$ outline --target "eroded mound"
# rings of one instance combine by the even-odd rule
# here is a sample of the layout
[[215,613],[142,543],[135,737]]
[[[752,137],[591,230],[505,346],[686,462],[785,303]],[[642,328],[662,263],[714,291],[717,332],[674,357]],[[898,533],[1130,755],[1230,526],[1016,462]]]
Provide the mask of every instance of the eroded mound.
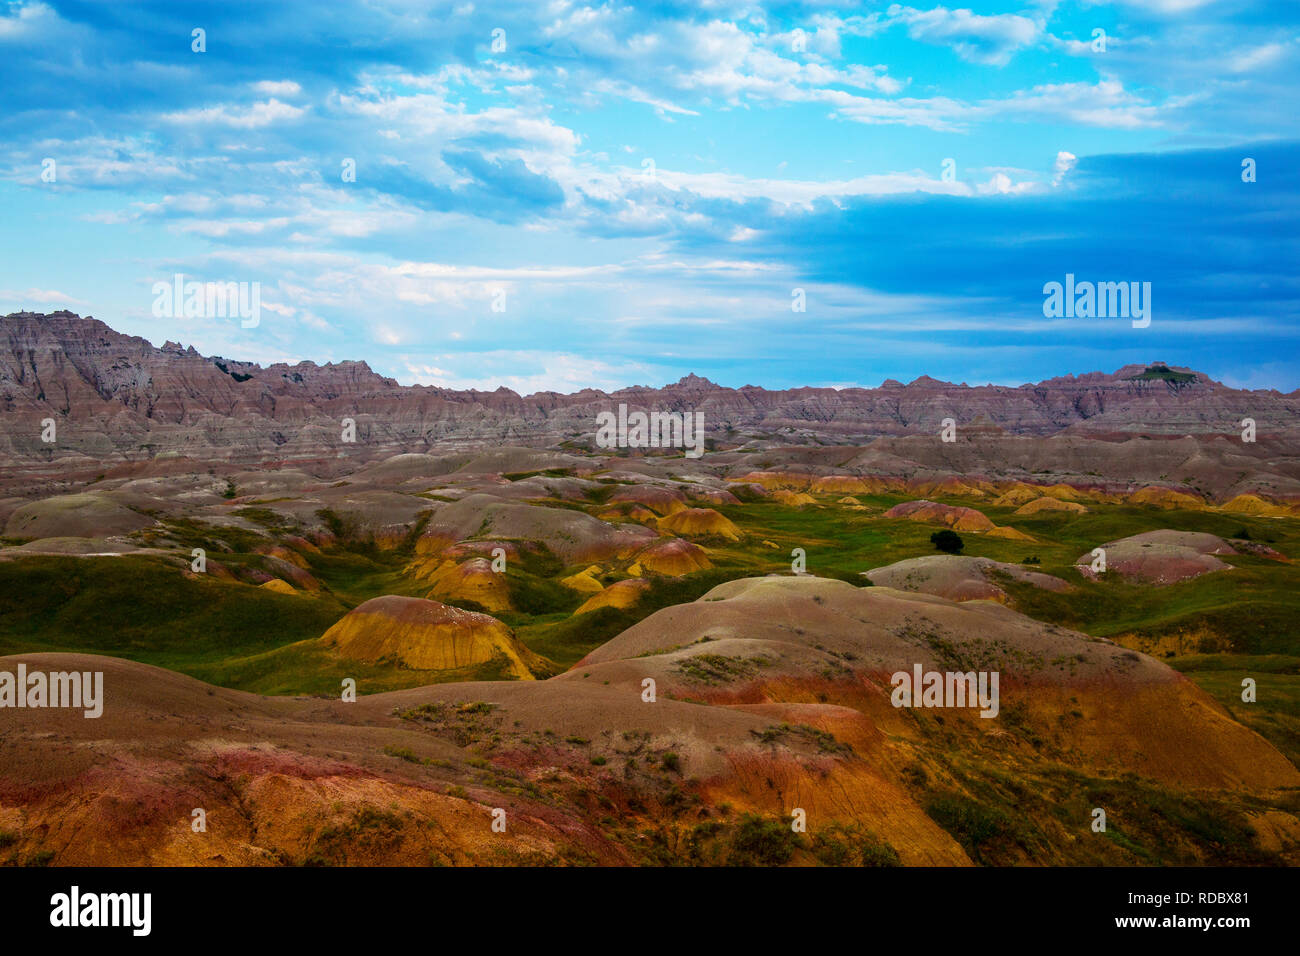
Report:
[[640,574],[640,569],[670,576],[679,576],[713,567],[706,551],[697,544],[678,538],[660,540],[638,553],[629,572],[635,575]]
[[1029,501],[1018,507],[1014,513],[1018,515],[1031,515],[1046,512],[1065,512],[1079,514],[1088,513],[1087,507],[1077,502],[1067,501],[1059,498],[1048,496],[1043,496]]
[[1212,534],[1162,529],[1108,542],[1100,546],[1105,558],[1105,571],[1094,570],[1098,557],[1091,552],[1076,559],[1076,568],[1087,577],[1096,578],[1099,573],[1116,573],[1126,578],[1157,585],[1168,585],[1192,579],[1211,572],[1227,570],[1232,566],[1215,556],[1238,554],[1237,550],[1224,539]]
[[11,513],[5,528],[5,536],[12,538],[100,538],[133,532],[153,525],[154,520],[102,495],[83,493],[48,498],[23,505]]
[[1178,509],[1191,510],[1203,508],[1205,503],[1200,497],[1184,492],[1158,486],[1148,486],[1132,494],[1129,498],[1130,503],[1141,504],[1168,509]]
[[1284,517],[1296,513],[1291,507],[1269,501],[1257,495],[1248,493],[1236,495],[1220,506],[1221,510],[1234,513],[1272,517]]
[[687,506],[685,494],[674,488],[652,485],[636,485],[621,488],[610,497],[609,501],[614,504],[621,503],[639,504],[661,516],[666,516],[685,510]]
[[679,535],[702,537],[719,537],[731,540],[739,540],[741,533],[734,523],[716,510],[705,508],[693,508],[677,512],[658,521],[659,528]]
[[927,500],[918,500],[900,504],[891,508],[884,514],[884,518],[902,518],[915,521],[943,525],[958,531],[990,531],[995,527],[994,523],[981,512],[971,508],[946,505]]
[[581,571],[560,579],[560,583],[564,586],[580,593],[593,594],[600,592],[606,586],[599,580],[599,576],[603,573],[603,569],[598,565],[593,565]]
[[1058,759],[1094,768],[1127,769],[1172,783],[1222,787],[1289,786],[1300,782],[1300,773],[1269,743],[1235,722],[1212,699],[1164,663],[1108,642],[1032,619],[996,603],[980,601],[964,603],[882,587],[857,588],[847,583],[804,575],[741,579],[717,586],[697,601],[660,610],[603,645],[555,681],[601,680],[633,690],[652,677],[662,693],[721,702],[760,702],[802,693],[841,695],[890,732],[907,733],[906,712],[891,706],[889,674],[922,671],[995,672],[1000,674],[1003,709],[1058,716],[1068,702],[1084,717],[1071,725],[1053,721]]
[[[68,711],[14,710],[0,754],[0,819],[8,835],[5,852],[12,860],[44,859],[58,865],[477,865],[539,863],[644,864],[669,860],[637,834],[678,819],[683,792],[691,792],[692,818],[713,820],[711,854],[744,863],[730,843],[742,810],[788,819],[784,798],[764,778],[801,791],[815,827],[867,817],[907,865],[969,865],[967,854],[887,773],[845,750],[827,751],[823,727],[845,733],[862,721],[845,708],[809,704],[744,708],[706,707],[662,698],[648,706],[638,694],[595,682],[455,683],[342,700],[269,698],[225,690],[146,665],[86,655],[40,654],[0,659],[0,668],[103,672],[104,712],[96,721]],[[209,830],[196,835],[189,826],[192,807],[205,807]],[[492,830],[493,814],[504,809],[508,823],[504,834]],[[808,853],[794,862],[818,862]]]
[[580,511],[511,502],[487,494],[473,494],[438,509],[430,519],[417,546],[419,553],[441,552],[446,545],[476,537],[532,542],[546,545],[567,563],[590,561],[626,554],[655,539],[653,531],[634,525],[613,525]]
[[682,654],[721,653],[734,640],[759,652],[766,646],[778,654],[768,673],[819,671],[828,658],[852,652],[854,670],[893,672],[918,662],[931,666],[979,659],[1030,679],[1054,680],[1062,669],[1084,679],[1107,673],[1178,682],[1182,679],[1165,665],[1088,636],[1034,620],[993,604],[960,604],[937,597],[882,587],[856,587],[846,582],[806,575],[772,577],[739,579],[717,586],[695,602],[662,609],[586,656],[583,666],[681,649]]
[[52,554],[95,556],[105,556],[125,554],[140,550],[135,546],[120,539],[112,540],[104,538],[57,537],[37,539],[20,546],[18,550],[24,553],[37,554]]
[[322,646],[335,649],[341,656],[367,662],[390,661],[412,669],[442,671],[473,667],[500,658],[504,659],[505,672],[514,678],[527,680],[533,678],[529,663],[534,657],[502,622],[488,615],[464,610],[434,601],[393,595],[368,600],[350,612],[320,638]]
[[1003,576],[1041,588],[1057,592],[1069,590],[1068,583],[1052,575],[1031,571],[1017,565],[995,561],[989,558],[951,555],[931,555],[902,561],[863,573],[876,585],[936,595],[953,601],[988,600],[1009,603],[1009,598],[997,580]]
[[802,507],[806,505],[815,504],[816,500],[813,496],[805,492],[801,492],[783,489],[773,492],[773,498],[782,504],[794,507]]
[[991,503],[995,506],[1002,507],[1017,507],[1038,499],[1043,496],[1041,490],[1021,483],[1017,483],[1001,494]]
[[589,598],[574,611],[575,615],[587,613],[602,608],[609,607],[619,609],[626,609],[635,605],[651,585],[645,578],[631,578],[611,584]]
[[413,571],[416,577],[430,585],[429,598],[452,604],[471,602],[493,613],[513,610],[505,574],[494,571],[492,561],[483,557],[476,557],[459,563],[453,560],[438,561],[432,560],[414,562],[408,571]]

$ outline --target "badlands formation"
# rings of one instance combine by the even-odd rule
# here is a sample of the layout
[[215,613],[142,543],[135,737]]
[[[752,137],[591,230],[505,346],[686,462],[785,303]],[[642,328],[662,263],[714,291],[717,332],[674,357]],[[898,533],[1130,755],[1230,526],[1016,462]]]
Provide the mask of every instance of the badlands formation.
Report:
[[[871,389],[726,389],[692,376],[666,388],[526,396],[402,386],[358,363],[261,367],[121,335],[94,319],[25,313],[1,318],[0,672],[102,672],[103,716],[58,707],[4,708],[0,738],[0,862],[13,864],[372,865],[1005,865],[1300,864],[1300,653],[1294,560],[1300,556],[1300,396],[1237,390],[1160,362],[1011,388],[917,381]],[[706,453],[595,447],[596,415],[618,405],[705,414]],[[993,711],[924,697],[899,705],[898,674],[996,675]],[[936,552],[936,531],[958,535],[958,553]],[[207,832],[190,830],[191,808],[206,808]],[[1093,808],[1106,808],[1108,831],[1092,830]],[[1256,441],[1242,441],[1241,419],[1257,422]],[[956,441],[940,440],[943,419],[956,420]],[[355,422],[356,442],[340,439],[342,420]]]

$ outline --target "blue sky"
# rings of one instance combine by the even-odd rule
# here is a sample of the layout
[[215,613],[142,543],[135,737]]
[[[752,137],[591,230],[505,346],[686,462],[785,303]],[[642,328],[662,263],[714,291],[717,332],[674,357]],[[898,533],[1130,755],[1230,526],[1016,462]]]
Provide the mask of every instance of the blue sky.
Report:
[[[1195,367],[1235,386],[1300,388],[1300,109],[1300,5],[1292,0],[1024,0],[1018,3],[584,3],[578,2],[80,3],[0,1],[0,205],[3,209],[0,310],[69,308],[156,343],[171,339],[208,353],[263,362],[360,358],[402,382],[527,392],[666,383],[693,371],[730,386],[875,385],[890,377],[1014,384],[1156,360]],[[1082,280],[1151,282],[1153,321],[1043,317],[1043,286],[1069,273]],[[180,273],[195,281],[261,283],[262,319],[155,317],[152,285]],[[1243,159],[1255,160],[1256,182],[1242,182]],[[791,311],[794,290],[802,288],[807,310]],[[203,29],[206,51],[194,52],[193,30]]]

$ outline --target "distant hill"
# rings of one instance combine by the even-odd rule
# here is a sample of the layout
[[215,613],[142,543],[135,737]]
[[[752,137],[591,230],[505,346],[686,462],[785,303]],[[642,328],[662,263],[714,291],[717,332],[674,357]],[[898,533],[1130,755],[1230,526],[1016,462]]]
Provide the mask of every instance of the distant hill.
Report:
[[[797,444],[862,444],[883,436],[937,434],[944,418],[1008,436],[1137,433],[1164,435],[1233,433],[1244,416],[1286,427],[1300,419],[1300,394],[1235,390],[1190,369],[1157,363],[1052,379],[1020,387],[954,385],[922,375],[905,386],[892,380],[877,388],[725,388],[693,374],[661,389],[639,386],[609,393],[588,389],[570,395],[547,391],[524,396],[504,388],[489,392],[403,385],[374,371],[363,361],[261,365],[202,354],[169,341],[159,348],[142,338],[118,333],[101,321],[67,312],[21,313],[0,317],[0,410],[6,426],[0,434],[0,460],[37,465],[75,456],[106,462],[136,461],[171,454],[196,459],[255,463],[327,459],[344,452],[375,457],[457,444],[591,445],[596,414],[625,402],[632,408],[703,411],[708,437],[734,446],[751,439]],[[345,448],[340,442],[342,419],[355,419],[358,444]],[[41,422],[51,417],[57,425],[57,443],[41,442]]]

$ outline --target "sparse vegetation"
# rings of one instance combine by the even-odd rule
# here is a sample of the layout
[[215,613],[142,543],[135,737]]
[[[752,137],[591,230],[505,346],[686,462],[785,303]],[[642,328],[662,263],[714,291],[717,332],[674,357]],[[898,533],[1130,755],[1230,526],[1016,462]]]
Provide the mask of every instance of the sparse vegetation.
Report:
[[812,839],[812,851],[820,862],[829,866],[887,867],[896,867],[902,865],[898,852],[885,841],[859,824],[848,824],[836,823],[817,832]]
[[1157,364],[1146,368],[1144,372],[1130,378],[1133,381],[1163,381],[1175,386],[1191,384],[1197,380],[1195,374],[1179,372],[1169,369],[1166,365]]

